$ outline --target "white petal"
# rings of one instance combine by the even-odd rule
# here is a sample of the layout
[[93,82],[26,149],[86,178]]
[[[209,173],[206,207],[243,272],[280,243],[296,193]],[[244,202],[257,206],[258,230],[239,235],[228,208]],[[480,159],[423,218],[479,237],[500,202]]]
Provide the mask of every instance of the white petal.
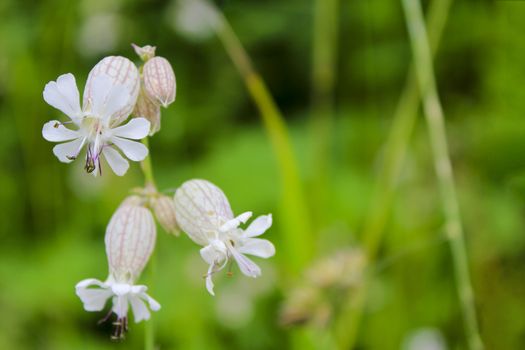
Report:
[[238,248],[239,253],[248,254],[264,258],[269,258],[275,254],[275,248],[273,244],[269,241],[265,239],[251,238],[245,241],[242,246]]
[[227,232],[237,227],[242,223],[244,223],[252,216],[252,212],[248,211],[249,212],[245,212],[230,220],[225,223],[220,227],[220,231],[225,232]]
[[105,115],[106,102],[109,96],[112,89],[113,83],[112,79],[106,75],[99,75],[93,78],[91,88],[91,105],[90,103],[91,112],[95,115],[101,117]]
[[107,288],[108,286],[107,284],[97,279],[90,278],[92,279],[86,279],[79,282],[77,284],[75,287],[76,288],[86,288],[93,285],[98,286],[102,288]]
[[147,119],[143,118],[133,118],[126,124],[112,129],[113,135],[120,137],[139,140],[145,137],[149,134],[150,127],[150,123]]
[[75,79],[72,74],[69,73],[59,76],[56,82],[52,81],[47,84],[46,85],[43,92],[43,97],[46,102],[55,108],[58,109],[68,116],[73,120],[79,118],[82,114],[79,101],[79,94]]
[[133,286],[129,285],[131,284],[123,283],[114,283],[111,287],[111,288],[113,292],[116,296],[123,296],[129,294],[131,291]]
[[128,309],[129,308],[128,301],[128,295],[125,295],[121,296],[114,296],[113,299],[113,305],[112,309],[115,314],[117,314],[117,318],[122,318],[127,317]]
[[130,103],[131,96],[129,92],[124,85],[113,85],[108,95],[105,105],[104,116],[111,118],[115,116],[126,106]]
[[72,162],[79,152],[84,140],[83,138],[78,138],[78,139],[68,142],[56,145],[53,149],[53,152],[55,155],[61,162],[68,163]]
[[142,161],[147,157],[148,153],[148,149],[145,145],[140,142],[128,140],[120,137],[112,136],[111,141],[119,148],[120,148],[126,157],[134,161]]
[[261,271],[258,265],[257,265],[247,257],[240,253],[235,249],[234,248],[230,248],[230,252],[231,252],[239,267],[242,273],[250,277],[257,277],[261,275]]
[[150,317],[150,313],[143,300],[142,300],[137,296],[133,295],[129,297],[129,301],[134,315],[134,319],[135,323],[137,323],[143,320],[148,320]]
[[[125,57],[117,56],[110,56],[104,58],[93,67],[88,76],[83,96],[84,108],[91,101],[93,101],[93,94],[98,92],[99,85],[94,86],[95,77],[104,76],[110,79],[112,85],[124,85],[126,90],[130,95],[128,100],[129,102],[118,111],[111,114],[111,120],[108,121],[110,125],[115,126],[121,124],[129,116],[133,109],[139,92],[140,84],[140,75],[138,70],[134,63]],[[120,100],[120,98],[111,98],[112,101]],[[109,88],[106,92],[105,96],[109,96]],[[95,100],[100,101],[99,97],[95,97]],[[107,118],[106,114],[100,116]],[[107,100],[105,98],[102,103]],[[106,111],[110,109],[103,109]]]
[[[104,307],[107,301],[112,295],[112,290],[102,282],[98,280],[94,279],[89,279],[79,282],[76,286],[76,293],[84,304],[84,309],[87,311],[101,311]],[[89,288],[87,287],[94,285],[101,287],[102,289]]]
[[116,150],[110,147],[104,147],[102,152],[108,164],[117,176],[123,176],[127,171],[129,167],[128,161],[121,156]]
[[253,237],[258,236],[264,233],[272,224],[272,216],[270,213],[269,215],[265,215],[257,217],[244,232],[243,236],[246,237]]
[[218,253],[214,247],[210,245],[207,245],[207,246],[201,249],[200,250],[201,257],[209,264],[213,265],[220,257]]
[[59,142],[71,140],[78,138],[80,135],[77,131],[71,130],[67,128],[60,122],[56,120],[52,120],[44,124],[42,131],[43,137],[48,141],[55,142]]
[[214,272],[214,264],[210,264],[207,275],[206,276],[206,287],[209,293],[213,296],[215,296],[214,290],[214,284],[212,278],[212,276]]
[[145,293],[143,293],[140,295],[142,299],[147,301],[150,309],[153,311],[157,311],[160,310],[161,306],[158,302],[147,294]]

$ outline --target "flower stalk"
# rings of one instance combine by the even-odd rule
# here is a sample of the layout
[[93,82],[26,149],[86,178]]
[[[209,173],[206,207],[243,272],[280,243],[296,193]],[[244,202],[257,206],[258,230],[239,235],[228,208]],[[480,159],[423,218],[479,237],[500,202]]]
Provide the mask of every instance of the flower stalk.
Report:
[[424,112],[427,122],[436,173],[438,180],[445,219],[445,231],[450,243],[456,281],[462,310],[469,348],[473,350],[483,349],[483,344],[479,332],[474,301],[474,296],[469,275],[467,254],[458,201],[455,186],[451,161],[449,155],[444,119],[444,115],[438,94],[433,70],[430,50],[423,18],[421,6],[419,0],[403,0],[402,2],[411,43],[412,51],[415,62],[416,74],[421,95]]
[[[149,155],[141,162],[141,168],[144,176],[145,182],[145,188],[152,186],[156,189],[156,183],[154,178],[152,165],[151,158],[151,154],[147,154]],[[146,137],[142,139],[142,143],[149,149],[149,137]]]

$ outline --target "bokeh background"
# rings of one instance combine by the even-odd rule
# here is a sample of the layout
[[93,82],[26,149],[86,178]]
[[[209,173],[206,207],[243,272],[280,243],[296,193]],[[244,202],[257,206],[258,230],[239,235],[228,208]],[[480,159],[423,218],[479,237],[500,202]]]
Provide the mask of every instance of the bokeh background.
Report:
[[[62,116],[41,99],[44,85],[66,71],[75,74],[81,91],[89,70],[105,55],[122,55],[139,62],[129,43],[150,44],[173,64],[177,78],[177,101],[162,113],[162,130],[149,141],[158,187],[169,192],[189,178],[206,178],[226,191],[235,212],[274,213],[274,227],[264,235],[275,243],[278,255],[268,260],[256,259],[263,269],[263,277],[252,281],[234,268],[233,278],[222,274],[216,278],[216,298],[207,294],[202,277],[207,267],[199,256],[198,247],[184,235],[176,238],[159,229],[154,268],[146,271],[141,282],[148,283],[152,294],[163,306],[152,318],[159,349],[231,349],[336,348],[334,329],[354,326],[339,323],[343,304],[366,275],[372,278],[356,344],[358,349],[462,349],[467,347],[448,244],[443,231],[443,219],[425,119],[419,115],[413,132],[408,135],[408,149],[378,254],[372,265],[362,269],[362,230],[376,183],[381,174],[386,141],[411,62],[411,51],[400,1],[340,1],[336,16],[325,23],[335,24],[334,58],[325,69],[334,74],[333,93],[328,89],[328,105],[315,100],[317,79],[312,74],[315,51],[316,12],[321,10],[309,0],[222,0],[215,3],[231,24],[282,111],[298,162],[309,231],[290,244],[285,227],[293,226],[282,203],[282,181],[276,155],[260,115],[236,69],[217,37],[199,26],[199,11],[185,12],[176,2],[160,0],[49,0],[43,1],[1,0],[0,5],[0,305],[0,349],[143,349],[144,324],[133,324],[124,343],[110,342],[111,324],[96,325],[105,313],[86,313],[74,292],[74,284],[87,277],[105,279],[107,270],[103,239],[109,217],[131,189],[144,183],[137,163],[122,179],[108,171],[98,179],[83,173],[81,161],[63,165],[52,155],[52,145],[40,137],[43,122]],[[464,227],[481,335],[488,349],[517,349],[525,347],[525,155],[525,20],[525,1],[495,1],[453,1],[435,60],[437,83],[444,108]],[[323,129],[317,127],[315,113],[323,113],[329,122],[328,146],[320,158],[315,143]],[[301,264],[289,262],[291,248]]]

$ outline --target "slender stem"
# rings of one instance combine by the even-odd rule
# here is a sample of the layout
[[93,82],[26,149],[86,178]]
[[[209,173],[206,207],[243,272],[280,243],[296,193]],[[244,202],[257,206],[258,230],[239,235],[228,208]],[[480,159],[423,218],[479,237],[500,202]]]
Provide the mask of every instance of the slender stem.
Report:
[[154,322],[153,318],[151,318],[146,322],[145,323],[145,328],[144,345],[144,349],[147,350],[154,350],[155,348],[155,337]]
[[[367,265],[373,265],[383,236],[398,180],[400,175],[408,144],[417,119],[417,110],[419,99],[419,92],[415,75],[412,67],[411,67],[394,115],[390,132],[384,147],[384,162],[378,172],[378,176],[370,207],[364,223],[363,232],[364,240],[363,244],[367,255]],[[357,338],[371,277],[367,275],[363,283],[356,292],[348,295],[347,300],[343,305],[341,315],[336,324],[336,334],[341,348],[349,349],[354,348]],[[434,0],[430,5],[428,20],[429,38],[433,54],[436,52],[447,17],[452,0]]]
[[441,197],[445,219],[445,230],[449,239],[457,286],[460,300],[470,349],[483,349],[483,344],[479,333],[472,289],[470,280],[464,236],[454,181],[452,166],[449,155],[443,111],[440,103],[433,71],[431,56],[421,6],[418,0],[402,0],[414,58],[419,87],[421,92],[424,111],[427,122],[435,168],[440,188]]
[[[151,151],[146,158],[141,162],[141,168],[144,175],[145,183],[145,188],[151,187],[156,188],[151,159]],[[145,324],[144,349],[147,350],[155,350],[155,329],[154,320],[152,316]],[[156,256],[154,251],[151,256],[148,265],[148,270],[149,286],[150,291],[154,283],[155,272],[156,268]],[[147,137],[142,140],[143,144],[149,149],[149,137]]]
[[[144,348],[146,350],[155,350],[155,327],[154,318],[152,317],[145,322]],[[148,285],[150,290],[154,284],[154,282],[156,275],[156,255],[154,251],[150,258],[148,265],[148,277],[149,281]]]
[[[257,108],[258,108],[278,161],[282,184],[283,198],[282,202],[283,208],[283,228],[285,249],[290,265],[291,272],[297,272],[306,264],[313,254],[313,244],[311,226],[302,188],[302,183],[286,123],[280,111],[261,77],[254,69],[250,59],[236,35],[224,16],[218,13],[221,19],[221,25],[214,27],[218,36],[224,47],[242,77],[247,88]],[[301,242],[301,249],[297,249],[297,242]]]
[[[149,184],[150,185],[155,187],[155,179],[154,179],[152,166],[151,159],[151,151],[146,158],[141,162],[141,168],[144,175],[145,181],[145,186],[146,188]],[[142,140],[143,145],[144,144],[149,150],[149,137],[147,137]]]
[[335,73],[337,50],[337,33],[339,0],[314,0],[314,9],[313,41],[312,50],[312,81],[311,85],[312,103],[311,134],[312,146],[312,164],[315,164],[312,186],[312,199],[313,213],[317,222],[322,219],[322,215],[327,209],[327,198],[326,187],[329,182],[330,168],[330,137],[333,126],[333,116],[334,108],[333,93],[335,82]]

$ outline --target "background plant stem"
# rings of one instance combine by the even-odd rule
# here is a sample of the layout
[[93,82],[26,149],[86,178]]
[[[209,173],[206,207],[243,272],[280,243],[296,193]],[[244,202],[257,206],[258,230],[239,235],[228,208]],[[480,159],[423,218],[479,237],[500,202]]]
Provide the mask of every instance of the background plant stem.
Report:
[[[398,179],[400,175],[408,144],[416,122],[419,99],[419,92],[415,75],[412,67],[411,67],[401,96],[397,105],[389,135],[383,149],[384,154],[383,163],[379,170],[373,197],[363,227],[364,246],[367,256],[367,266],[373,265],[380,245],[388,218]],[[335,331],[341,348],[350,349],[355,347],[371,276],[367,275],[362,284],[354,293],[348,295],[345,303],[342,308],[341,315],[337,322]],[[452,0],[434,0],[430,5],[428,18],[429,40],[433,55],[436,52],[446,21]]]
[[431,55],[426,33],[421,6],[418,0],[402,0],[415,63],[416,71],[429,133],[435,168],[438,180],[445,219],[445,230],[450,243],[457,287],[461,305],[468,342],[470,349],[482,349],[483,345],[479,333],[472,289],[469,275],[465,243],[456,191],[453,176],[453,171],[449,155],[444,119],[444,115],[437,91],[432,64]]
[[[216,32],[225,49],[242,77],[247,88],[253,100],[261,115],[266,130],[277,158],[282,184],[282,215],[279,221],[283,223],[283,238],[288,265],[291,273],[297,273],[313,255],[313,248],[312,229],[303,191],[297,163],[286,124],[282,115],[260,75],[255,71],[247,54],[225,17],[220,14],[222,20],[221,25],[216,27]],[[301,241],[301,249],[297,249],[297,243]]]
[[313,177],[311,201],[313,208],[314,219],[318,222],[328,210],[327,185],[329,183],[331,147],[330,141],[333,125],[334,102],[333,95],[335,79],[337,48],[337,36],[339,0],[315,0],[314,5],[314,15],[312,61],[312,75],[311,79],[312,109],[311,129]]

